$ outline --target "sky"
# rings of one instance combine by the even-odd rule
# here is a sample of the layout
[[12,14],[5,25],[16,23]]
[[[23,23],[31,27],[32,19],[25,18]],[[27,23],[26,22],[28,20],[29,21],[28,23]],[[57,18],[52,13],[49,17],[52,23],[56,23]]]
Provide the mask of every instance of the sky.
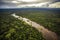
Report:
[[60,8],[60,0],[0,0],[0,9],[3,8]]

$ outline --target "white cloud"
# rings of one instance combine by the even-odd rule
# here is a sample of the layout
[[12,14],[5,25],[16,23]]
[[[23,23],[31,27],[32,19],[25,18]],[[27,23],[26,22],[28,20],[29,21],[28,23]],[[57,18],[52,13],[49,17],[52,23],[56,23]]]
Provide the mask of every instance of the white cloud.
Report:
[[52,8],[60,8],[60,2],[55,2],[57,3],[50,4],[49,7]]
[[37,2],[39,0],[17,0],[17,1],[28,2]]
[[35,7],[40,8],[60,8],[60,2],[52,3],[54,2],[44,2],[42,3],[30,4],[19,5],[16,7],[20,8],[18,7],[22,8],[26,8],[29,7],[27,8],[33,7],[37,8]]
[[16,1],[4,1],[4,3],[20,3],[22,2]]
[[30,7],[38,7],[36,8],[40,7],[44,8],[48,7],[50,2],[45,2],[43,3],[42,3],[30,4],[19,5],[16,7],[20,8],[18,7],[22,8],[21,7],[23,8]]
[[49,2],[55,1],[57,0],[2,0],[2,2],[6,2],[11,1],[9,2],[14,1],[24,2],[28,2],[26,3],[31,2],[47,2],[51,1]]
[[[5,4],[2,4],[0,7],[1,8],[31,8],[29,7],[34,8],[32,7],[37,8],[35,7],[40,8],[60,8],[60,1],[58,4],[57,2],[55,3],[51,2],[55,0],[7,0],[9,1],[5,0],[6,1],[3,0]],[[46,2],[45,3],[45,1],[46,1]]]

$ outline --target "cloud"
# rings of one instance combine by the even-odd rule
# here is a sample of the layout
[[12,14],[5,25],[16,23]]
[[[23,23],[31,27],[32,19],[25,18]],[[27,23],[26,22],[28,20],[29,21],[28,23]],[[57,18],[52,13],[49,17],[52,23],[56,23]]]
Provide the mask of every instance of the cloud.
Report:
[[43,2],[42,3],[30,4],[26,4],[16,6],[19,8],[33,8],[31,7],[36,8],[60,8],[60,2]]
[[60,8],[59,4],[60,6],[60,2],[58,3],[59,0],[31,0],[33,1],[29,0],[30,1],[26,0],[1,0],[0,3],[0,8],[37,8],[35,7],[40,8]]
[[52,8],[60,8],[60,2],[55,2],[57,3],[50,4],[49,7]]
[[51,2],[45,2],[43,3],[31,4],[20,5],[16,6],[19,8],[20,7],[26,8],[29,7],[44,7],[42,8],[49,6],[47,5]]
[[34,2],[32,3],[41,2],[47,2],[51,1],[49,2],[56,1],[60,1],[58,0],[1,0],[0,2],[10,2],[14,1],[19,2],[24,2],[28,3],[31,2],[29,3]]

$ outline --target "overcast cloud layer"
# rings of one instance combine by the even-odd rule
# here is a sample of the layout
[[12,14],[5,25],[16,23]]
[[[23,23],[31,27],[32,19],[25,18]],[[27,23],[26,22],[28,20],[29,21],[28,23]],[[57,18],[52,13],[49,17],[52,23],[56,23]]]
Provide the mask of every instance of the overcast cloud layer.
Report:
[[60,8],[60,1],[58,0],[1,0],[0,3],[0,9],[3,8]]

